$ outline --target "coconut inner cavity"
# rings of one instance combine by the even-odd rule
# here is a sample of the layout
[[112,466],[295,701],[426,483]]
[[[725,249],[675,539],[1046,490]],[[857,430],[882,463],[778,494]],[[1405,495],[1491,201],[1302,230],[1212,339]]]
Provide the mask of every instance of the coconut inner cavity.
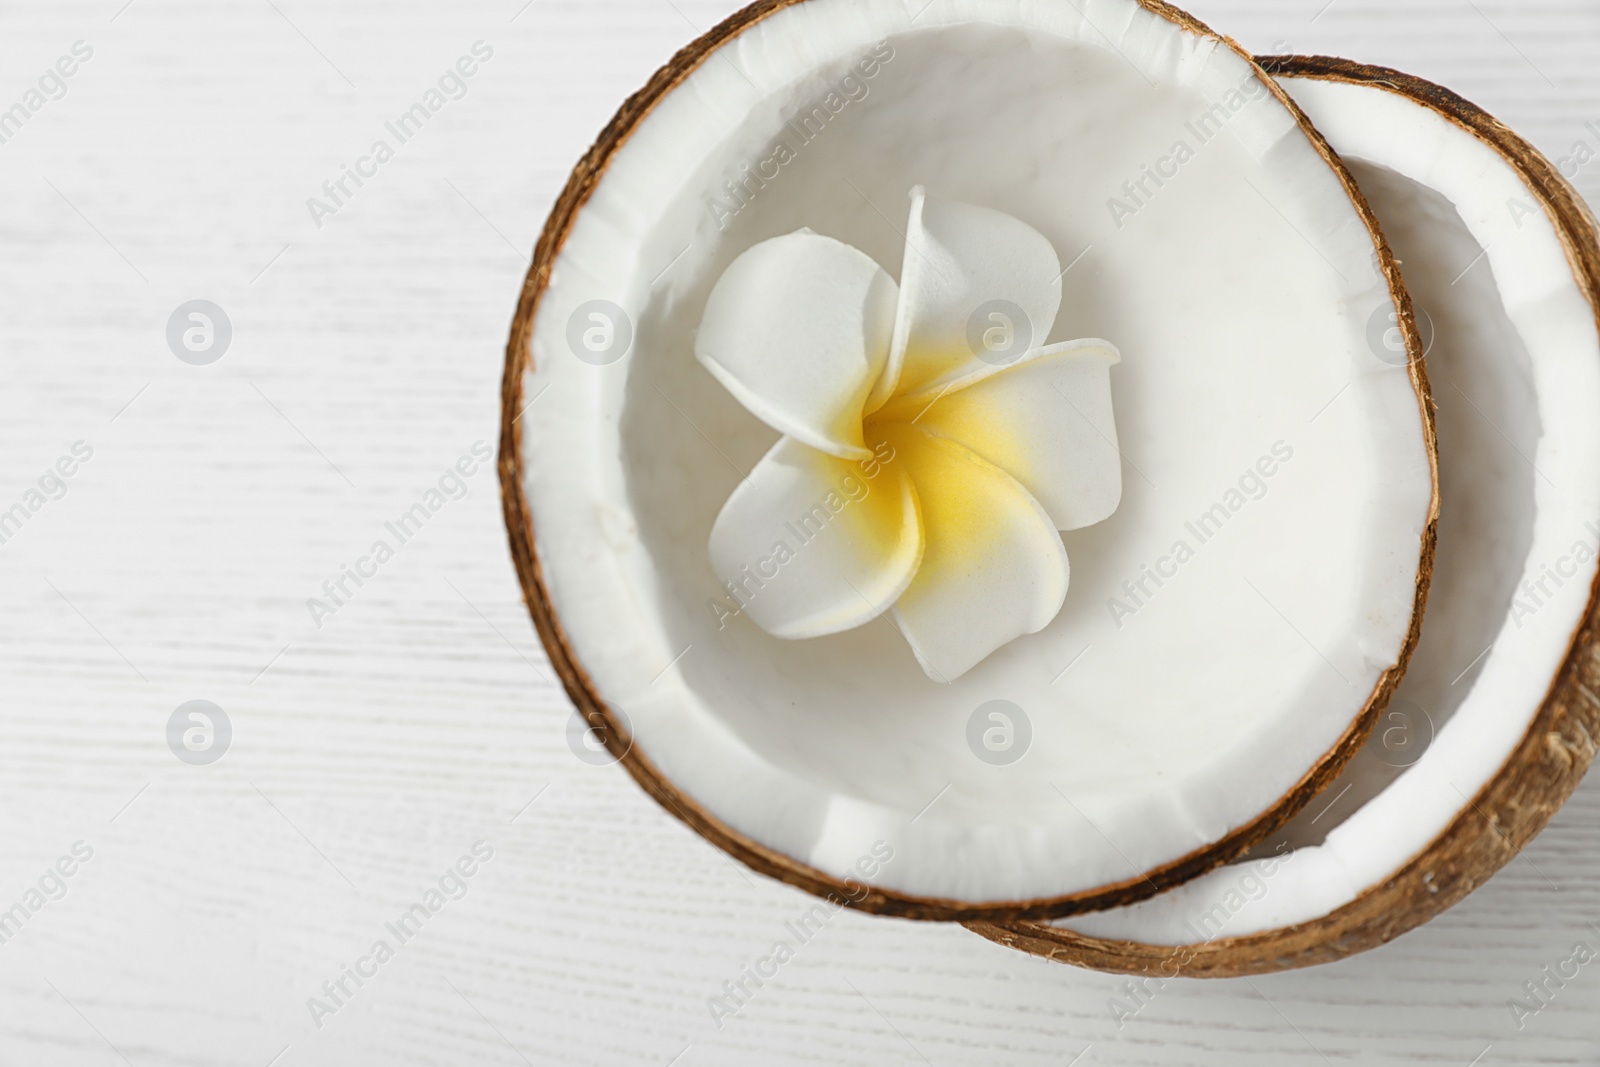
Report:
[[[1382,222],[1415,303],[1437,410],[1441,503],[1437,555],[1423,635],[1399,690],[1369,739],[1335,784],[1255,854],[1270,855],[1282,848],[1321,844],[1329,833],[1419,760],[1473,687],[1515,599],[1521,596],[1529,606],[1558,595],[1573,575],[1541,574],[1544,589],[1518,590],[1533,537],[1536,471],[1532,463],[1542,431],[1528,351],[1505,309],[1492,266],[1455,207],[1444,195],[1380,164],[1353,159],[1348,163]],[[1392,326],[1378,320],[1373,327],[1380,346],[1397,346]],[[1589,541],[1600,549],[1599,532]]]
[[1436,569],[1420,644],[1392,706],[1343,776],[1246,864],[1224,867],[1158,898],[1058,924],[1091,937],[1165,945],[1210,942],[1317,921],[1379,884],[1426,848],[1505,764],[1547,695],[1589,601],[1600,554],[1600,343],[1591,306],[1549,217],[1511,165],[1486,143],[1445,117],[1380,86],[1290,77],[1285,84],[1356,173],[1398,256],[1431,343],[1427,361],[1438,411],[1441,510]]
[[[1432,486],[1418,403],[1404,366],[1368,345],[1368,320],[1394,312],[1370,236],[1335,173],[1243,59],[1129,3],[1100,3],[1096,27],[1067,6],[947,0],[925,10],[814,0],[776,13],[742,33],[661,101],[612,161],[559,256],[536,322],[527,397],[542,396],[523,425],[528,494],[545,582],[574,653],[603,699],[629,717],[636,743],[673,786],[740,834],[827,873],[843,875],[880,840],[896,850],[875,884],[904,894],[980,902],[1057,898],[1126,882],[1204,849],[1268,812],[1340,741],[1405,640]],[[1066,270],[1055,331],[1035,344],[1102,336],[1122,350],[1111,380],[1123,466],[1123,501],[1109,521],[1064,535],[1073,570],[1064,608],[1044,631],[1012,642],[948,686],[928,679],[887,617],[837,636],[787,642],[712,607],[727,598],[706,558],[707,536],[723,502],[777,438],[695,362],[692,335],[713,284],[737,255],[760,241],[806,227],[857,247],[898,276],[909,190],[921,183],[938,195],[1011,213],[1049,238]],[[603,364],[574,355],[571,324],[596,300],[624,309],[632,335],[625,357]]]

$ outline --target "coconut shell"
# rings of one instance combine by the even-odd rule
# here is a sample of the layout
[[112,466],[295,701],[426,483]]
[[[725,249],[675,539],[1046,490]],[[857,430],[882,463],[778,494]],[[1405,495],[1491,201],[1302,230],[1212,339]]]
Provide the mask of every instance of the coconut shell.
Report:
[[[1386,879],[1326,916],[1296,925],[1197,945],[1175,947],[1095,938],[1033,922],[969,924],[969,928],[992,940],[1040,956],[1108,972],[1159,976],[1228,977],[1262,974],[1334,961],[1377,947],[1426,922],[1456,904],[1519,854],[1574,792],[1594,757],[1600,722],[1600,598],[1592,587],[1581,623],[1534,719],[1501,768],[1424,850]],[[1543,155],[1486,112],[1445,88],[1400,72],[1335,58],[1288,56],[1261,60],[1272,74],[1378,86],[1432,109],[1493,148],[1518,174],[1554,222],[1581,290],[1600,315],[1600,248],[1595,217],[1578,194]]]
[[511,552],[529,610],[551,662],[574,705],[636,781],[657,802],[719,848],[756,871],[849,907],[910,919],[940,921],[1046,919],[1121,906],[1143,900],[1237,858],[1275,832],[1332,782],[1362,745],[1399,684],[1418,639],[1433,563],[1438,515],[1438,467],[1433,408],[1413,308],[1396,263],[1371,210],[1348,170],[1285,92],[1244,49],[1180,10],[1157,0],[1137,0],[1144,8],[1192,33],[1217,41],[1252,65],[1270,92],[1291,110],[1312,143],[1341,180],[1372,236],[1397,309],[1421,414],[1434,489],[1430,518],[1422,541],[1410,630],[1396,663],[1383,673],[1340,740],[1270,809],[1213,844],[1121,882],[1063,897],[980,903],[908,895],[835,877],[747,838],[710,813],[670,781],[633,742],[621,720],[604,702],[563,628],[545,581],[524,484],[521,427],[524,376],[532,369],[531,337],[551,270],[579,214],[616,153],[658,103],[725,42],[779,10],[806,0],[757,0],[685,47],[625,102],[575,168],[543,227],[519,298],[506,351],[498,471]]

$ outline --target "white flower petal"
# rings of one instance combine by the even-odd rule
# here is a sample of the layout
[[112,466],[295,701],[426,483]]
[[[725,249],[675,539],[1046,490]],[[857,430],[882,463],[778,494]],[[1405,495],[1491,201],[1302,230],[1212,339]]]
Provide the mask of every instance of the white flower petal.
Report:
[[1018,480],[1044,508],[1059,530],[1073,530],[1103,521],[1115,511],[1121,500],[1122,476],[1110,385],[1110,367],[1121,360],[1118,351],[1109,342],[1086,338],[1035,350],[1011,367],[993,369],[942,388],[896,398],[873,417],[879,420],[914,421],[917,426],[965,445]]
[[813,447],[844,458],[865,459],[870,455],[861,432],[863,404],[885,366],[898,293],[894,282],[869,256],[834,239],[804,230],[757,244],[739,256],[716,283],[707,303],[694,348],[700,361],[747,409],[772,427]]
[[915,484],[923,524],[924,552],[914,579],[894,607],[895,618],[928,676],[939,683],[953,681],[1012,639],[1043,629],[1058,614],[1067,592],[1069,572],[1065,548],[1049,516],[1016,480],[960,444],[905,424],[881,428],[896,453],[885,469],[904,467]]
[[851,629],[881,615],[905,590],[915,574],[923,551],[916,493],[904,466],[872,459],[858,462],[824,454],[791,438],[784,438],[769,452],[729,498],[714,525],[710,540],[710,563],[726,590],[729,610],[736,604],[762,629],[781,638],[809,638]]
[[913,190],[896,320],[887,369],[869,399],[867,410],[877,410],[893,393],[916,390],[952,375],[961,376],[995,362],[1009,362],[1025,351],[1043,345],[1053,327],[1062,297],[1061,264],[1049,240],[1022,221],[992,208],[927,198],[920,186]]

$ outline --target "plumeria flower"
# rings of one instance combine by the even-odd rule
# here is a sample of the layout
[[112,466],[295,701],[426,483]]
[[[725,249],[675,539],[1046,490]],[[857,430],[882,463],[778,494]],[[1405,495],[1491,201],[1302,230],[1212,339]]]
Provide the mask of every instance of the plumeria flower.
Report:
[[696,339],[696,357],[752,414],[783,435],[727,500],[710,534],[710,563],[741,612],[774,637],[809,638],[851,630],[889,611],[927,674],[937,682],[953,681],[1006,643],[1047,626],[1065,603],[1070,567],[1059,531],[1091,526],[1113,514],[1121,498],[1121,473],[1111,406],[1110,367],[1121,358],[1109,342],[1089,339],[1044,346],[1062,301],[1062,265],[1049,241],[1022,221],[990,208],[927,198],[914,188],[899,286],[871,257],[847,244],[806,230],[762,242],[736,258],[712,289]]

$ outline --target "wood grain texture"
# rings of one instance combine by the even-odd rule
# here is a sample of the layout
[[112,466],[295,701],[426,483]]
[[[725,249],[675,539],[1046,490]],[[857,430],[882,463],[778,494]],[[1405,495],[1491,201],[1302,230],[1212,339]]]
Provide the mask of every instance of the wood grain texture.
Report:
[[[804,895],[740,869],[654,806],[617,767],[588,767],[566,748],[569,703],[554,682],[517,593],[490,470],[484,469],[319,630],[305,606],[477,441],[495,442],[501,352],[535,233],[574,163],[618,105],[681,45],[738,6],[722,0],[488,0],[478,3],[149,0],[33,3],[0,6],[0,107],[9,107],[78,39],[93,45],[93,58],[0,151],[0,506],[9,506],[79,439],[95,456],[0,552],[0,908],[10,907],[79,839],[95,854],[0,952],[0,1065],[594,1064],[1071,1064],[1190,1064],[1600,1064],[1600,968],[1587,966],[1519,1031],[1507,1003],[1582,940],[1600,948],[1600,789],[1591,781],[1519,859],[1455,910],[1381,950],[1325,968],[1252,980],[1169,984],[1120,1030],[1107,1005],[1127,981],[1030,959],[959,930],[841,913],[720,1030],[706,1003],[811,903]],[[1560,160],[1600,117],[1600,10],[1587,0],[1209,0],[1193,12],[1251,49],[1344,54],[1409,70],[1458,89]],[[479,39],[495,51],[453,102],[318,229],[304,205]],[[479,839],[495,857],[320,1030],[305,1005]],[[163,737],[172,709],[197,697],[227,708],[236,733],[228,756],[208,769],[179,763]],[[233,319],[233,347],[209,368],[180,364],[163,338],[172,309],[194,297],[215,300]],[[1591,201],[1600,195],[1600,163],[1574,179]]]

